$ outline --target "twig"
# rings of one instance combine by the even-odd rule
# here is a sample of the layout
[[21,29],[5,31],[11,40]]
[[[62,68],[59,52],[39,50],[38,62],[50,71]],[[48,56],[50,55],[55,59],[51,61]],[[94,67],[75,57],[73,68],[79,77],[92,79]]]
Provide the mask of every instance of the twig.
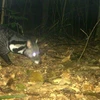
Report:
[[87,37],[88,39],[89,36],[88,35],[84,30],[80,29]]
[[89,35],[89,37],[86,32],[81,29],[83,33],[85,33],[87,37],[87,40],[84,48],[78,60],[79,62],[82,57],[86,49],[91,36],[94,30],[99,23],[100,21],[100,19],[99,19],[91,31]]

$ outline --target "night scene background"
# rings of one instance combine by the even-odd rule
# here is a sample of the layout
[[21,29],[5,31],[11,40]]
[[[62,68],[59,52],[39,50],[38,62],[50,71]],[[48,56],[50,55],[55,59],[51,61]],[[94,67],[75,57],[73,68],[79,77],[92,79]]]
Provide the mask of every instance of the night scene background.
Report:
[[[12,28],[16,28],[16,26],[14,25],[18,24],[23,27],[24,32],[27,30],[37,31],[39,32],[41,36],[46,35],[57,33],[59,36],[59,34],[63,34],[67,38],[73,38],[75,37],[80,39],[84,37],[85,40],[86,36],[80,29],[84,30],[88,35],[90,35],[89,34],[99,18],[99,11],[100,13],[99,4],[99,0],[60,0],[6,0],[5,2],[5,6],[4,8],[5,12],[4,16],[4,20],[3,24],[7,24]],[[95,35],[99,33],[94,33],[96,32],[96,28],[95,30],[92,37],[95,38]],[[2,0],[0,1],[1,9],[2,7]]]
[[[9,55],[10,58],[13,63],[12,65],[7,65],[0,57],[0,100],[8,99],[15,100],[100,100],[100,0],[0,0],[0,23],[7,27],[17,32],[23,37],[31,38],[34,42],[37,38],[38,40],[37,44],[39,48],[40,63],[36,65],[28,58],[20,54],[10,52]],[[3,30],[4,33],[7,30]],[[0,34],[1,38],[3,40],[2,36]],[[3,44],[0,42],[0,46]]]

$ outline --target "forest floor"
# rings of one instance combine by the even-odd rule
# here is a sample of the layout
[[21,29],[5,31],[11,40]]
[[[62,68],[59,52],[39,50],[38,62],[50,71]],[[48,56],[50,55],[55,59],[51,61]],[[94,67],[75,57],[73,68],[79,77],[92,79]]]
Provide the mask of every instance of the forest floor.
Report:
[[13,63],[13,65],[5,66],[6,65],[4,61],[0,59],[2,64],[0,67],[0,100],[51,100],[100,100],[100,41],[97,42],[97,41],[90,44],[88,46],[85,50],[84,54],[80,60],[79,59],[80,55],[81,55],[85,45],[85,42],[80,41],[72,42],[66,40],[66,38],[62,37],[54,36],[57,38],[51,37],[50,37],[46,39],[39,39],[41,40],[39,44],[40,49],[41,63],[42,64],[35,65],[31,60],[26,57],[22,55],[11,53],[9,55]]

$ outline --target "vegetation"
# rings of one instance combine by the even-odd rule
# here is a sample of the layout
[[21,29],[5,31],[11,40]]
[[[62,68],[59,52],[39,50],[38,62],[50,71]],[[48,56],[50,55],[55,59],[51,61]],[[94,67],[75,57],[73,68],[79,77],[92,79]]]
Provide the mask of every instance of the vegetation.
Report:
[[[2,5],[0,14],[1,18],[1,24],[7,25],[9,27],[13,29],[19,33],[23,33],[23,29],[27,37],[35,38],[34,37],[40,38],[38,43],[40,48],[41,64],[35,66],[32,61],[21,55],[15,54],[10,53],[9,55],[14,64],[7,66],[4,62],[2,65],[2,60],[0,60],[0,99],[10,99],[41,100],[52,100],[50,99],[57,100],[85,100],[96,100],[100,99],[100,24],[99,26],[100,20],[100,0],[1,0],[0,3]],[[3,67],[3,65],[6,66],[8,67]]]

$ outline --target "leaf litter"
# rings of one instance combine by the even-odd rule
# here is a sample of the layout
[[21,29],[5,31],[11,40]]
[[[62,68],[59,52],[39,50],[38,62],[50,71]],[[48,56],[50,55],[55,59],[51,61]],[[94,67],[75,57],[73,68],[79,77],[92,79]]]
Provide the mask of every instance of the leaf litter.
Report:
[[[90,44],[90,46],[86,51],[83,56],[79,63],[78,61],[77,61],[82,51],[83,47],[81,44],[77,45],[65,44],[65,41],[68,42],[65,39],[61,40],[60,39],[61,43],[59,41],[55,43],[55,38],[54,40],[52,37],[51,41],[44,40],[39,44],[41,52],[41,61],[42,63],[38,65],[35,65],[32,61],[27,58],[23,56],[18,54],[14,54],[10,53],[9,56],[11,56],[12,62],[15,64],[7,66],[6,66],[5,62],[1,61],[4,64],[0,66],[0,100],[6,99],[6,100],[10,99],[11,100],[100,100],[100,59],[99,52],[100,48],[98,46],[98,50],[94,50]],[[62,41],[64,40],[64,44]],[[53,40],[53,42],[52,43],[52,38]],[[98,45],[94,46],[97,47],[97,46]]]

